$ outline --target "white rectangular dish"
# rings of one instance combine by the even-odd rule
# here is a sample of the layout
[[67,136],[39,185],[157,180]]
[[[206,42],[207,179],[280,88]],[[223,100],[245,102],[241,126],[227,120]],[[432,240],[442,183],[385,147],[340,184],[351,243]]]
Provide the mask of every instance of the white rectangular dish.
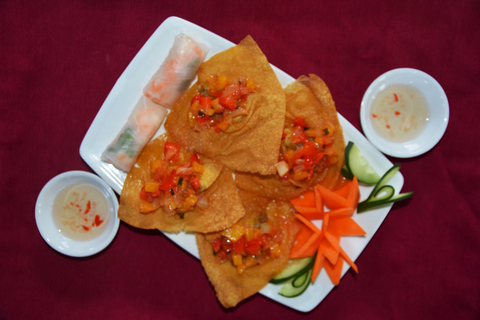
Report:
[[[117,169],[112,165],[102,161],[101,156],[106,147],[110,144],[122,128],[136,103],[143,93],[143,89],[153,74],[159,67],[167,55],[176,35],[183,32],[200,42],[207,44],[210,49],[206,60],[216,53],[223,51],[235,44],[211,32],[178,17],[170,17],[162,23],[137,54],[119,78],[104,102],[86,134],[80,148],[80,155],[89,166],[120,195],[126,173]],[[260,293],[282,304],[299,311],[307,312],[313,309],[323,300],[333,287],[326,273],[322,271],[314,284],[309,286],[306,292],[296,298],[286,298],[278,294],[281,286],[270,284],[263,288]],[[391,209],[390,205],[358,215],[354,214],[353,219],[368,233],[363,237],[342,237],[341,246],[354,262],[369,242]],[[346,142],[353,141],[361,150],[364,156],[381,175],[393,165],[387,158],[371,145],[363,135],[339,113],[339,119],[342,126]],[[194,256],[199,257],[194,235],[185,233],[173,234],[163,233],[178,245]],[[283,87],[296,80],[276,67],[272,66]],[[402,190],[403,176],[398,173],[389,183],[397,190]],[[360,186],[361,200],[366,198],[373,187]],[[157,131],[157,135],[165,132],[163,126]],[[348,270],[347,265],[343,270],[342,277]]]

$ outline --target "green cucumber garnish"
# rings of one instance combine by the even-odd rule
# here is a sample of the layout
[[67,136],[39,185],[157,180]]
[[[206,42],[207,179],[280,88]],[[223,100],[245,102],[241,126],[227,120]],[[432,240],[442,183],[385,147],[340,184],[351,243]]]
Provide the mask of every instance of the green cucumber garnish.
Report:
[[413,192],[402,193],[397,195],[394,195],[395,190],[393,186],[387,185],[388,181],[399,171],[401,165],[396,164],[387,171],[380,179],[377,183],[367,199],[359,203],[357,207],[357,213],[361,213],[373,207],[385,205],[391,203],[396,202],[410,198],[413,194]]
[[313,257],[305,257],[307,258],[295,259],[291,259],[289,263],[282,272],[273,278],[270,282],[276,284],[283,283],[307,272],[307,268],[311,268],[313,261]]
[[343,175],[348,178],[348,172],[350,172],[352,176],[356,175],[359,182],[372,185],[377,183],[380,179],[379,175],[373,168],[365,158],[362,154],[359,148],[351,141],[349,141],[345,150],[345,160],[347,172],[342,171]]

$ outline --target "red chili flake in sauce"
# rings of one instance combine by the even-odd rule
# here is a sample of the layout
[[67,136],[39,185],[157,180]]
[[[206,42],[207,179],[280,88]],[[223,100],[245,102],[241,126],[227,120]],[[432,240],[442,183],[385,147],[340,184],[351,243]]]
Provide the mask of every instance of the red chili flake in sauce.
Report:
[[379,117],[375,114],[372,114],[373,119],[374,118]]
[[89,228],[87,226],[83,226],[82,224],[83,229],[87,231],[89,231]]
[[386,128],[389,129],[390,129],[390,127],[387,123]]
[[96,215],[95,218],[95,222],[94,222],[96,226],[100,226],[101,222],[102,224],[104,220],[101,220],[99,215]]
[[394,98],[396,103],[398,100],[398,95],[397,97],[396,93],[394,93]]
[[400,112],[399,111],[395,111],[395,115],[400,115]]
[[91,208],[91,204],[90,199],[87,203],[85,212],[83,213],[87,214],[90,210]]

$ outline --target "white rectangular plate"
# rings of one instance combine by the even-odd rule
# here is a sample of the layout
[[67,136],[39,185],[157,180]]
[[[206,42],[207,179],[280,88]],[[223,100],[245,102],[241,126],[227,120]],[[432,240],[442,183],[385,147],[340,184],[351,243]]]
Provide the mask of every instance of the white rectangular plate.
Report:
[[[196,25],[177,17],[170,17],[163,22],[137,54],[119,78],[104,102],[83,140],[80,149],[80,154],[86,163],[120,195],[126,173],[101,160],[101,155],[107,146],[111,143],[122,128],[136,103],[143,93],[143,88],[154,74],[168,54],[176,35],[183,32],[200,42],[207,44],[210,49],[206,59],[217,53],[225,50],[235,44],[215,34]],[[317,306],[331,290],[333,286],[325,272],[322,271],[314,284],[310,286],[299,298],[286,298],[279,295],[280,285],[268,284],[260,293],[282,304],[302,312],[308,312]],[[354,262],[357,259],[385,218],[390,210],[391,205],[358,215],[354,215],[354,220],[366,231],[367,235],[363,237],[342,237],[341,246]],[[380,175],[387,171],[392,165],[388,159],[370,144],[362,134],[339,113],[339,119],[343,129],[345,141],[353,141]],[[173,234],[163,233],[177,244],[195,257],[199,257],[194,235],[185,233]],[[285,87],[295,79],[277,68],[272,66],[281,84]],[[398,174],[389,182],[398,192],[404,184],[402,174]],[[361,200],[365,199],[373,187],[360,186]],[[157,135],[165,132],[162,125]],[[342,277],[350,268],[344,267]]]

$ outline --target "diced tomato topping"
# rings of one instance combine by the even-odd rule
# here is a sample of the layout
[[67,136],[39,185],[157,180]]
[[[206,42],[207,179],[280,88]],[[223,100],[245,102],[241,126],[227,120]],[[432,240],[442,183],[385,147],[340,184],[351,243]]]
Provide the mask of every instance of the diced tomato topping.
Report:
[[294,126],[299,126],[303,128],[307,127],[306,126],[304,122],[304,119],[301,117],[294,119],[293,122]]
[[212,104],[211,105],[211,101],[212,101],[210,96],[205,96],[201,95],[199,101],[201,105],[205,108],[205,110],[210,108]]
[[226,261],[228,258],[229,257],[227,252],[222,250],[216,253],[216,254],[220,261],[221,262]]
[[[216,132],[221,132],[227,129],[231,122],[229,121],[224,122],[225,118],[229,117],[231,118],[240,116],[246,114],[246,103],[248,95],[256,89],[252,79],[230,79],[224,75],[208,75],[206,79],[207,83],[203,88],[202,94],[195,95],[192,99],[188,117],[190,126],[196,130],[201,130],[213,127]],[[233,112],[239,109],[239,112]],[[224,114],[227,110],[228,114]]]
[[[279,238],[274,236],[275,233],[272,229],[268,234],[261,230],[264,228],[259,228],[245,227],[241,226],[245,233],[235,241],[233,241],[225,235],[220,236],[213,241],[212,248],[216,255],[216,259],[218,263],[223,263],[229,259],[237,268],[237,272],[241,274],[248,268],[273,258],[270,248],[278,245]],[[229,234],[235,231],[233,229],[227,233]]]
[[221,248],[222,240],[221,238],[216,238],[212,244],[212,247],[215,253],[219,252]]
[[247,243],[245,246],[245,253],[253,255],[258,254],[263,243],[264,246],[264,242],[263,240],[259,238],[255,238],[247,242]]
[[181,146],[175,143],[167,141],[165,144],[164,149],[164,154],[165,160],[174,161],[172,162],[177,162],[180,160],[180,156]]
[[225,107],[232,111],[236,109],[237,105],[237,103],[233,97],[231,96],[222,96],[219,100],[220,104]]
[[233,243],[233,246],[232,251],[234,252],[241,253],[245,251],[245,243],[246,245],[245,237],[242,236],[240,239]]
[[333,130],[333,126],[327,122],[326,128],[319,132],[309,129],[302,116],[293,120],[289,127],[286,128],[282,136],[285,146],[285,151],[279,155],[279,162],[283,161],[288,164],[289,170],[286,174],[282,172],[282,178],[287,182],[300,181],[306,179],[311,179],[321,160],[326,156],[328,158],[321,164],[322,168],[331,164],[329,160],[335,153]]
[[148,194],[145,190],[145,186],[144,188],[143,186],[140,192],[140,198],[143,200],[148,201]]
[[192,162],[196,162],[200,163],[200,161],[198,155],[194,153],[190,158],[191,163]]
[[197,119],[200,124],[201,124],[205,123],[210,122],[211,118],[211,117],[205,114],[201,114],[203,115],[197,115]]
[[190,182],[195,191],[199,191],[198,190],[200,187],[200,180],[198,176],[195,176]]

